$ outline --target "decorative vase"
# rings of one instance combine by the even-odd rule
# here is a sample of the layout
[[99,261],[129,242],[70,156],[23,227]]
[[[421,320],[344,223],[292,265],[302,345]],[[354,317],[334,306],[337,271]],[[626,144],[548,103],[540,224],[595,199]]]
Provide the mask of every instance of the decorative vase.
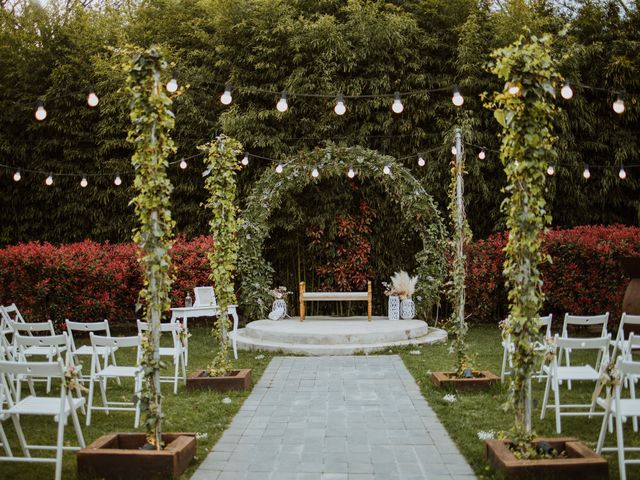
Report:
[[401,301],[400,310],[400,314],[402,319],[409,320],[414,318],[416,314],[415,304],[411,298],[406,298]]
[[388,297],[388,314],[389,320],[400,320],[400,301],[399,296],[392,295]]
[[274,312],[280,309],[281,309],[282,313],[280,317],[277,319],[281,319],[285,317],[287,312],[287,305],[284,299],[275,299],[272,305],[272,312]]

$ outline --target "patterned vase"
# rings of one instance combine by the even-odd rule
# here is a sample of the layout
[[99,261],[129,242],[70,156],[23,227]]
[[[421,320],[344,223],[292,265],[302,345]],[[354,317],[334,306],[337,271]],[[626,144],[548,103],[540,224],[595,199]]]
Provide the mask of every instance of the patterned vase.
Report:
[[286,316],[287,312],[287,305],[284,299],[275,299],[272,305],[272,312],[276,310],[277,309],[282,308],[283,310],[282,316],[278,319],[284,318]]
[[388,297],[388,314],[389,320],[400,320],[400,301],[399,296],[392,296],[394,295]]
[[416,314],[416,309],[415,304],[411,298],[406,298],[401,301],[400,310],[400,314],[402,319],[409,320],[414,318]]

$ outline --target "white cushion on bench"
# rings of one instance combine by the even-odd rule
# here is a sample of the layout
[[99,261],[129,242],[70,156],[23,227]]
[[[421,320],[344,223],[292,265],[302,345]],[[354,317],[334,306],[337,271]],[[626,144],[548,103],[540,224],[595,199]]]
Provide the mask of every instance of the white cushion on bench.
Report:
[[352,301],[350,300],[359,301],[368,301],[368,292],[304,292],[303,297],[304,300],[315,301]]

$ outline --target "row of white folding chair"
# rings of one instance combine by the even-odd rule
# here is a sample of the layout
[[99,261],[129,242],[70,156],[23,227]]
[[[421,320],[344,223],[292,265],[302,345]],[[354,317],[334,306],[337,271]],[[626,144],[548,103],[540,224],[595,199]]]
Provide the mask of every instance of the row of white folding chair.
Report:
[[[95,348],[90,344],[77,346],[74,332],[81,332],[87,334],[92,333],[96,334],[101,332],[103,336],[111,337],[109,323],[107,320],[92,322],[78,322],[67,319],[65,321],[67,331],[70,338],[70,346],[75,364],[80,364],[80,357],[85,356],[92,357]],[[118,348],[110,349],[103,347],[96,348],[97,353],[103,357],[109,355],[113,366],[117,365],[115,357],[115,352]],[[121,383],[119,377],[117,380],[119,386]]]
[[[159,347],[159,356],[168,356],[172,358],[174,365],[174,376],[161,376],[161,382],[170,382],[174,384],[174,394],[177,394],[179,378],[186,384],[186,349],[183,340],[180,336],[181,324],[177,322],[172,322],[168,323],[162,323],[160,326],[161,333],[170,333],[173,347]],[[147,322],[143,322],[138,319],[137,324],[139,335],[142,335],[149,330],[149,326]],[[184,338],[185,343],[188,340]],[[180,370],[182,374],[180,377]]]
[[[513,367],[512,361],[512,357],[514,349],[514,345],[509,335],[502,340],[503,354],[501,372],[501,382],[503,382],[506,375],[510,375]],[[538,317],[539,325],[539,330],[541,333],[541,340],[545,337],[551,337],[552,314],[545,316]],[[534,344],[534,349],[538,351],[545,350],[544,341],[538,340]],[[541,365],[540,371],[537,377],[541,377],[543,373]],[[542,337],[542,332],[544,332],[544,337]],[[507,364],[509,368],[507,370]]]
[[[60,480],[62,476],[62,458],[64,450],[77,450],[86,446],[76,411],[84,406],[84,398],[74,398],[65,385],[65,364],[60,360],[55,362],[40,362],[0,361],[0,438],[2,442],[5,455],[0,457],[0,461],[23,462],[55,462],[55,479]],[[58,423],[56,445],[28,445],[20,422],[22,417],[31,415],[52,417]],[[29,376],[44,377],[59,380],[60,386],[60,392],[58,397],[47,397],[31,395],[23,399],[16,398],[10,387],[14,378]],[[11,417],[23,454],[19,457],[13,454],[4,431],[3,422]],[[64,430],[69,416],[71,416],[79,446],[64,446]],[[56,450],[55,458],[47,457],[35,457],[31,455],[31,450]]]

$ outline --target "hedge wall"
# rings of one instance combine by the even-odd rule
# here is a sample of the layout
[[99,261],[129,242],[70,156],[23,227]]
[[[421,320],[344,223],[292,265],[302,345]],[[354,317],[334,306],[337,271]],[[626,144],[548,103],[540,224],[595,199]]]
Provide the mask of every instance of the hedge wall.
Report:
[[[87,321],[106,318],[113,322],[132,322],[136,319],[135,305],[142,280],[133,244],[114,244],[86,241],[58,246],[47,243],[32,242],[0,249],[0,303],[4,305],[15,302],[27,320],[35,321],[50,318],[57,322],[65,318]],[[595,314],[610,311],[614,323],[619,320],[623,295],[628,282],[616,259],[621,256],[640,255],[640,227],[610,226],[588,226],[565,230],[551,230],[543,244],[553,263],[544,265],[543,274],[546,297],[545,312],[552,312],[558,318],[566,312],[578,314]],[[497,322],[506,313],[506,296],[502,274],[503,251],[507,234],[501,233],[471,244],[468,250],[467,311],[471,322]],[[205,254],[211,243],[211,238],[203,236],[189,241],[178,239],[171,250],[176,276],[172,291],[172,305],[182,306],[186,292],[195,286],[209,284],[209,268]]]

